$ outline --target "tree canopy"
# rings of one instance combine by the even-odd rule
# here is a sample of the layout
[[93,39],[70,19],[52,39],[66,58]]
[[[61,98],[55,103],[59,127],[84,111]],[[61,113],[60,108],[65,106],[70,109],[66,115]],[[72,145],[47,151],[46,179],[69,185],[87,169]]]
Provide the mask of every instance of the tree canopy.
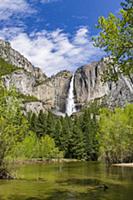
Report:
[[101,29],[99,36],[95,38],[94,37],[95,45],[95,46],[99,47],[103,49],[107,52],[107,55],[111,57],[110,62],[108,59],[108,66],[103,75],[104,81],[111,80],[115,81],[118,80],[118,79],[121,74],[129,77],[132,82],[133,82],[131,75],[133,72],[133,1],[131,0],[127,0],[123,3],[121,3],[122,8],[116,16],[113,14],[111,12],[107,18],[103,17],[103,16],[99,18],[97,28]]
[[116,107],[114,111],[108,110],[110,109],[105,108],[100,111],[100,117],[98,134],[97,135],[100,147],[100,155],[109,163],[131,162],[133,161],[133,114],[132,116],[133,110],[133,105],[129,104],[124,108],[117,108]]
[[0,167],[2,166],[4,162],[6,157],[11,153],[12,149],[16,144],[17,142],[21,142],[27,133],[29,129],[29,127],[27,119],[25,118],[21,109],[21,102],[19,98],[18,99],[18,95],[14,89],[12,89],[8,91],[0,84]]

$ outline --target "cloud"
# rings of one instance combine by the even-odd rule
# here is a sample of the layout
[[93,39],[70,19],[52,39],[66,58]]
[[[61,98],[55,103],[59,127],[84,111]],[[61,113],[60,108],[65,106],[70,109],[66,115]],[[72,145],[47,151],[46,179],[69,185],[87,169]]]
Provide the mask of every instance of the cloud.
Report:
[[20,1],[16,0],[0,0],[0,20],[8,20],[13,16],[19,14],[24,14],[22,13],[29,14],[30,14],[34,12],[34,10],[28,2],[27,0],[18,0]]
[[56,2],[61,0],[40,0],[41,3],[51,3]]
[[80,20],[88,20],[90,18],[88,16],[82,15],[84,16],[79,16],[73,15],[72,17],[77,19]]
[[78,29],[74,35],[70,37],[70,35],[66,33],[65,33],[60,29],[55,29],[57,30],[51,32],[44,30],[40,32],[33,32],[29,35],[21,30],[21,29],[4,30],[0,32],[0,37],[4,39],[5,38],[9,38],[10,41],[13,48],[17,50],[21,53],[27,58],[36,66],[42,68],[43,71],[49,76],[58,72],[58,71],[66,69],[71,71],[75,71],[76,68],[88,63],[94,60],[100,59],[103,55],[103,52],[99,49],[94,47],[90,37],[89,32],[87,27],[82,27]]
[[10,40],[16,37],[17,36],[19,36],[17,35],[21,33],[25,30],[21,27],[8,27],[10,28],[6,28],[0,29],[0,38],[4,40]]

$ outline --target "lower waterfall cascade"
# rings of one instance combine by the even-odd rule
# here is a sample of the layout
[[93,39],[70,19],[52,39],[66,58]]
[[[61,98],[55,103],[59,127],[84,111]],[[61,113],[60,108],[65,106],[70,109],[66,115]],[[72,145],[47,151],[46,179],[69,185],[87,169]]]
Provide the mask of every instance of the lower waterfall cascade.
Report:
[[66,113],[69,117],[70,116],[75,112],[76,112],[76,108],[74,98],[74,73],[71,79],[70,84],[70,85],[68,93],[68,97],[66,103]]

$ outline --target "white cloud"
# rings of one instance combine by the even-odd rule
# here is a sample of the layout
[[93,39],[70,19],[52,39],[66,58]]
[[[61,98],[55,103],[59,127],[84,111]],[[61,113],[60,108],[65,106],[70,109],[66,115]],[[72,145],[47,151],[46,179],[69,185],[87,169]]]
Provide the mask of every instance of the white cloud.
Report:
[[103,54],[103,52],[97,48],[94,47],[92,42],[89,36],[89,33],[87,27],[83,27],[78,30],[77,31],[74,36],[70,39],[69,35],[65,33],[62,30],[58,29],[54,30],[56,31],[49,32],[45,30],[44,30],[40,32],[33,32],[29,35],[21,30],[19,29],[16,30],[12,28],[11,30],[2,30],[0,33],[0,37],[4,38],[3,39],[8,37],[10,41],[13,48],[17,50],[21,53],[32,62],[35,66],[43,68],[44,73],[45,71],[47,75],[51,75],[56,73],[61,70],[67,69],[73,71],[78,67],[89,62],[90,62],[95,59],[99,59]]
[[19,27],[9,27],[11,28],[6,28],[0,29],[0,38],[4,40],[10,40],[16,37],[18,34],[23,32],[23,28]]
[[11,17],[16,14],[24,13],[28,14],[34,12],[34,11],[30,5],[27,0],[0,0],[0,20],[9,20],[10,18]]
[[59,1],[61,0],[40,0],[41,3],[50,3]]

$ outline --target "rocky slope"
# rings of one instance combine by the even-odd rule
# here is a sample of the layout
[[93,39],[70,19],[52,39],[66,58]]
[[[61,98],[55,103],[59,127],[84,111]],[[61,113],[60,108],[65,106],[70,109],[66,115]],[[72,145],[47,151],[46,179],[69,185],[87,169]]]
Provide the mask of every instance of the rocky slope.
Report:
[[65,112],[65,104],[69,87],[70,80],[72,75],[71,73],[67,71],[63,71],[54,76],[50,78],[47,77],[41,70],[41,69],[35,67],[23,56],[18,52],[11,48],[10,44],[9,43],[2,40],[0,40],[0,57],[2,58],[9,63],[18,67],[18,70],[15,71],[2,77],[3,82],[6,88],[11,88],[9,87],[14,86],[17,90],[19,92],[25,95],[36,97],[36,101],[26,102],[25,105],[25,109],[28,111],[32,111],[37,113],[41,110],[45,111],[48,110],[56,110],[60,112]]
[[[0,40],[0,57],[7,61],[9,63],[13,65],[17,66],[17,70],[9,74],[2,76],[3,83],[7,89],[14,85],[19,92],[26,96],[34,96],[33,100],[26,102],[24,106],[26,111],[31,111],[37,113],[41,110],[45,111],[52,110],[53,112],[64,113],[66,108],[66,101],[70,84],[72,73],[68,71],[63,71],[49,78],[40,69],[35,67],[23,56],[12,48],[9,43],[4,41]],[[108,105],[109,107],[113,107],[118,105],[122,106],[128,102],[133,103],[133,86],[131,82],[123,76],[117,83],[111,83],[103,84],[101,81],[101,74],[106,65],[104,60],[99,62],[94,62],[88,65],[81,67],[75,72],[74,83],[75,99],[76,107],[80,109],[81,107],[85,105],[92,100],[99,98],[104,98],[104,103]]]
[[37,68],[32,65],[25,57],[11,47],[10,43],[2,40],[0,40],[0,57],[2,58],[9,63],[18,67],[21,68],[27,72],[31,73],[36,79],[36,81],[42,81],[46,79],[46,75],[42,72],[40,68]]

